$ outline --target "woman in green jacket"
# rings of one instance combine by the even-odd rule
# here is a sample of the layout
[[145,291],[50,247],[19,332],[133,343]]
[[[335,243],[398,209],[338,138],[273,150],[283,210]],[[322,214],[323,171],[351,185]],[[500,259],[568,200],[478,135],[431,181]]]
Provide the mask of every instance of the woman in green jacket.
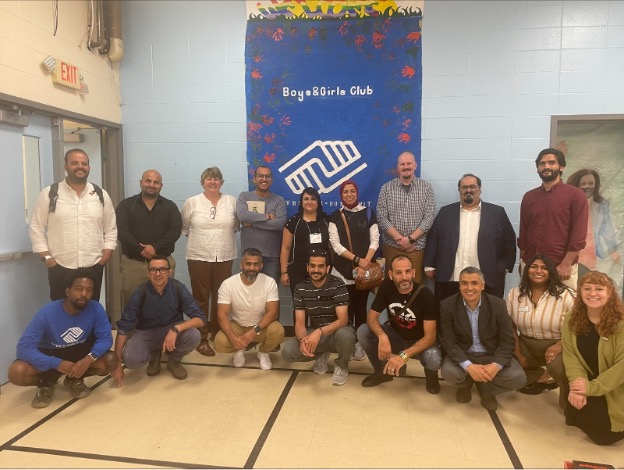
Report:
[[613,280],[604,274],[596,271],[591,271],[582,277],[579,284],[579,294],[570,312],[566,317],[562,331],[563,356],[566,373],[570,384],[569,403],[565,411],[567,425],[579,427],[598,445],[609,445],[624,438],[624,307],[616,292]]

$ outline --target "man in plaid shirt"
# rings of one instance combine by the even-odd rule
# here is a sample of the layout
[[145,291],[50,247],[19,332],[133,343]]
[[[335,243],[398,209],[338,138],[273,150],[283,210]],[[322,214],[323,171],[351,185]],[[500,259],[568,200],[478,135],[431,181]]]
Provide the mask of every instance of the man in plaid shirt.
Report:
[[382,187],[378,198],[377,209],[378,226],[383,235],[383,254],[386,260],[390,260],[400,253],[406,256],[411,260],[415,273],[414,280],[422,284],[423,274],[423,260],[426,241],[426,234],[434,221],[435,203],[433,189],[430,183],[415,176],[417,165],[414,154],[410,152],[403,152],[398,156],[397,169],[399,177],[386,183]]

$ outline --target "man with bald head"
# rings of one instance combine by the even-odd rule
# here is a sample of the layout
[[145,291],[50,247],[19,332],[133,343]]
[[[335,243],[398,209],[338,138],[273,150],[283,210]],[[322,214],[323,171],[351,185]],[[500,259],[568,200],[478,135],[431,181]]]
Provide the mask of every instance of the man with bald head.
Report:
[[390,260],[400,254],[406,256],[411,261],[415,272],[414,279],[417,283],[422,283],[423,260],[426,238],[426,234],[434,221],[435,205],[433,189],[430,183],[415,176],[417,165],[414,154],[406,151],[399,155],[397,163],[398,178],[392,180],[384,184],[380,191],[377,204],[377,219],[379,228],[383,235],[383,254],[386,260]]
[[160,195],[163,184],[161,174],[152,168],[144,172],[140,181],[140,193],[125,199],[120,202],[116,210],[118,235],[122,248],[121,274],[122,294],[122,308],[126,305],[131,295],[138,286],[146,281],[148,261],[157,254],[168,258],[171,267],[170,278],[174,275],[175,261],[172,255],[176,242],[180,236],[182,223],[179,209],[174,202]]

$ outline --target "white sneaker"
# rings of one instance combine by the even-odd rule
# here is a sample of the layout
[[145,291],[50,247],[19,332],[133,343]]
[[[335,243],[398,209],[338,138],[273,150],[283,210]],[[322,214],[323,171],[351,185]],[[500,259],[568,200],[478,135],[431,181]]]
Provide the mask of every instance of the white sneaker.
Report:
[[260,350],[257,354],[260,364],[260,368],[263,370],[271,370],[272,366],[272,363],[270,357],[268,353],[260,352]]
[[355,342],[355,349],[353,354],[351,355],[350,360],[358,361],[362,361],[366,359],[366,355],[362,347],[359,342]]
[[348,370],[344,370],[339,367],[340,366],[335,365],[334,368],[333,376],[332,381],[333,385],[338,386],[343,385],[346,383],[348,374]]
[[243,350],[239,350],[234,353],[233,359],[233,363],[234,367],[239,368],[243,367],[245,364],[245,359],[244,352]]
[[328,352],[324,353],[315,360],[314,369],[313,367],[313,372],[321,375],[326,373],[328,369],[327,364],[330,354],[331,353]]

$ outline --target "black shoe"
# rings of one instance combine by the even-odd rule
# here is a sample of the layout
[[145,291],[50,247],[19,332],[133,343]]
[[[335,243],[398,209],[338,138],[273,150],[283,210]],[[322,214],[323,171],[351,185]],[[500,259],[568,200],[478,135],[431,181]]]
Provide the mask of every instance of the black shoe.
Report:
[[425,368],[426,384],[426,391],[431,394],[438,394],[440,391],[440,387],[438,375],[437,371],[432,371]]
[[183,380],[187,378],[187,372],[183,366],[180,363],[169,358],[167,364],[167,368],[171,373],[173,377],[179,380]]
[[495,397],[494,396],[486,394],[481,396],[481,405],[486,409],[490,411],[496,411],[497,409],[497,401]]
[[392,381],[393,377],[387,374],[383,374],[382,372],[376,372],[363,379],[361,385],[364,387],[374,387],[386,382]]
[[149,363],[147,369],[147,376],[153,376],[158,375],[161,371],[161,357],[162,351],[159,349],[151,352]]
[[472,383],[468,386],[464,386],[457,389],[456,397],[456,401],[460,403],[468,403],[471,401],[472,395],[471,388],[472,390]]
[[522,388],[518,390],[521,393],[529,395],[537,395],[543,393],[544,391],[551,390],[558,388],[558,384],[555,382],[548,383],[540,382],[535,382]]

